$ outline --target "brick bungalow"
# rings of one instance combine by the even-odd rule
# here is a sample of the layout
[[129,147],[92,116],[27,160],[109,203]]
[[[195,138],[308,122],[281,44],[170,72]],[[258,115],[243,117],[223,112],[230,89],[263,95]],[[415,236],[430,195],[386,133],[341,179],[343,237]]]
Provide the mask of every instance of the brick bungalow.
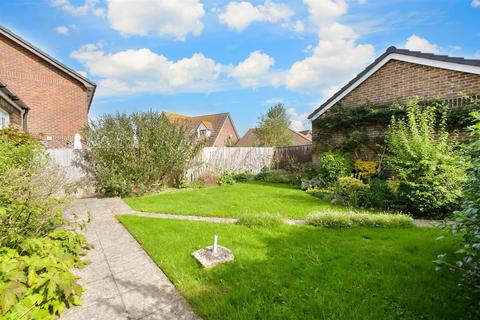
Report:
[[74,135],[79,132],[87,123],[89,110],[94,94],[97,85],[50,56],[4,27],[0,26],[0,113],[2,126],[10,123],[27,131],[33,136],[41,141],[49,148],[72,147]]
[[[322,128],[322,120],[332,115],[336,110],[353,108],[357,108],[367,105],[386,107],[396,102],[403,103],[416,96],[422,101],[437,99],[443,100],[454,107],[461,106],[466,97],[480,97],[480,60],[466,59],[441,55],[430,54],[390,47],[379,57],[363,71],[331,97],[308,117],[312,122],[314,154],[314,161],[318,159],[319,155],[328,150],[335,149],[347,141],[351,132],[333,131]],[[376,123],[366,124],[356,125],[353,129],[364,133],[369,137],[383,137],[387,123]],[[367,150],[361,157],[372,159],[376,157],[375,153]]]
[[237,131],[229,113],[224,113],[208,115],[194,116],[189,116],[167,112],[163,112],[163,115],[172,121],[178,121],[185,122],[191,129],[198,138],[206,139],[206,147],[223,147],[235,145],[239,139]]

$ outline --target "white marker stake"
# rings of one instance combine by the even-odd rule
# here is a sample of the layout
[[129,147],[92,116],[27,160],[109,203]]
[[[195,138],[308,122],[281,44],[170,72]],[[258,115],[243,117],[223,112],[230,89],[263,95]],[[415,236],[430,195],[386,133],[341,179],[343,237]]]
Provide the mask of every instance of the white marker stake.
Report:
[[213,254],[217,254],[218,250],[218,236],[216,235],[214,235],[214,241],[213,250]]

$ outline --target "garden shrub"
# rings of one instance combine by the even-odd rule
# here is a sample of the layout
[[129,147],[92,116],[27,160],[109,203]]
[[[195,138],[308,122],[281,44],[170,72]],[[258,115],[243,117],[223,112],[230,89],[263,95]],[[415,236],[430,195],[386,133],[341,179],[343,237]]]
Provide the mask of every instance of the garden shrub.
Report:
[[245,226],[251,228],[269,228],[276,227],[283,224],[283,217],[279,215],[272,214],[266,213],[260,214],[245,214],[239,217],[236,224]]
[[370,187],[362,181],[353,177],[339,177],[335,186],[335,201],[340,203],[349,207],[356,207],[360,206],[361,202],[360,202],[365,193]]
[[480,313],[480,113],[474,113],[477,124],[471,127],[476,139],[469,145],[468,150],[471,165],[467,172],[468,178],[464,191],[461,207],[461,210],[455,212],[451,218],[452,224],[446,224],[445,228],[450,231],[457,244],[460,249],[456,253],[455,257],[448,257],[444,254],[439,255],[437,262],[439,268],[445,265],[461,274],[461,280],[460,285],[465,288],[472,304],[472,308],[478,316]]
[[291,176],[291,174],[287,171],[283,169],[269,170],[267,169],[263,170],[260,173],[255,176],[255,180],[260,181],[262,181],[272,183],[292,183]]
[[88,246],[84,237],[71,231],[55,230],[45,237],[25,239],[17,248],[0,247],[0,315],[2,319],[55,319],[62,314],[63,308],[81,304],[81,298],[84,288],[77,282],[78,278],[71,273],[72,267],[81,268],[88,262],[80,260],[80,255],[84,255]]
[[397,205],[396,194],[392,189],[387,181],[376,178],[368,181],[368,187],[362,195],[360,200],[361,206],[370,209],[386,210],[397,209]]
[[142,113],[105,115],[96,120],[90,122],[84,133],[85,141],[85,159],[89,170],[95,179],[97,191],[103,194],[111,196],[122,196],[134,193],[140,193],[153,191],[162,186],[179,186],[193,159],[203,146],[204,141],[197,139],[185,123],[171,121],[159,113],[153,112]]
[[398,191],[399,200],[407,211],[417,215],[437,217],[442,216],[457,206],[461,193],[461,187],[465,179],[465,171],[458,152],[453,143],[449,139],[449,135],[445,127],[445,116],[438,120],[436,104],[419,108],[417,101],[413,100],[407,104],[407,114],[405,119],[393,119],[387,131],[386,140],[389,152],[386,158],[387,168],[392,171],[399,184]]
[[377,171],[377,165],[376,163],[372,161],[368,161],[356,160],[354,163],[354,168],[357,175],[362,179],[367,179],[372,177],[376,175]]
[[339,153],[328,151],[321,156],[319,160],[319,166],[318,170],[321,177],[326,183],[335,183],[339,177],[349,176],[352,172],[353,168],[351,159],[347,154]]
[[221,175],[218,180],[218,184],[221,185],[230,185],[234,184],[238,182],[245,182],[251,179],[253,175],[246,171],[243,172],[237,172],[239,173],[233,172],[226,172]]
[[413,219],[407,215],[401,214],[381,213],[375,214],[367,213],[345,212],[327,210],[325,211],[312,213],[306,217],[306,223],[315,226],[331,228],[367,227],[391,228],[392,227],[409,227],[413,226]]
[[25,238],[42,236],[53,230],[54,225],[61,222],[61,211],[57,208],[63,199],[57,196],[63,191],[67,184],[64,176],[51,162],[49,158],[43,153],[43,148],[25,133],[19,132],[11,128],[0,130],[0,246],[11,245]]

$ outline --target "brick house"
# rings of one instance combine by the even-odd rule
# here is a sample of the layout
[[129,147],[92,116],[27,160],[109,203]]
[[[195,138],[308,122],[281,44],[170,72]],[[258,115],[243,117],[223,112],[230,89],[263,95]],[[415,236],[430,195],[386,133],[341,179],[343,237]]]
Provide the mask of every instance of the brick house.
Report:
[[[467,97],[480,97],[480,60],[466,59],[418,52],[390,47],[379,57],[363,71],[331,97],[308,117],[312,122],[314,154],[314,161],[325,151],[335,149],[348,141],[353,130],[363,133],[370,138],[383,137],[388,123],[379,123],[359,124],[345,133],[341,130],[331,131],[322,126],[322,121],[340,109],[358,108],[362,106],[368,105],[386,108],[396,102],[403,103],[412,98],[417,98],[423,101],[438,99],[445,101],[453,107],[460,107]],[[374,159],[379,155],[371,150],[364,150],[361,157],[369,159]],[[452,113],[457,109],[452,108]]]
[[235,145],[239,139],[235,126],[229,113],[225,113],[197,116],[189,116],[167,112],[163,112],[162,114],[172,121],[178,121],[185,122],[198,138],[202,139],[206,139],[206,147],[223,147]]
[[[290,137],[291,137],[292,146],[304,146],[311,145],[312,141],[311,136],[309,130],[301,131],[296,131],[289,128]],[[255,128],[250,128],[238,142],[235,147],[256,147],[260,145],[260,141],[255,132]]]
[[25,130],[50,148],[72,147],[74,135],[79,132],[87,123],[89,110],[94,94],[96,85],[92,82],[50,56],[4,27],[0,26],[0,113],[3,125],[10,123]]

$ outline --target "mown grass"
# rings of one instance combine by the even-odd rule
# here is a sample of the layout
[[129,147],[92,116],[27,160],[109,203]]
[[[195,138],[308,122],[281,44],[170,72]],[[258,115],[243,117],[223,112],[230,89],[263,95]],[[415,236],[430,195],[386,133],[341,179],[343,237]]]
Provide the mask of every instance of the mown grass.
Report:
[[[289,226],[281,225],[274,228],[250,228],[239,225],[216,224],[187,221],[177,221],[129,216],[119,216],[121,221],[168,276],[187,299],[197,313],[205,319],[455,319],[468,318],[465,305],[453,274],[446,270],[435,272],[432,261],[439,252],[453,252],[452,244],[445,240],[435,241],[442,231],[428,228],[384,229],[355,228],[351,229],[328,229],[309,226]],[[211,244],[214,234],[219,234],[219,244],[230,248],[236,256],[235,262],[215,267],[211,270],[202,270],[191,256],[193,251]]]
[[229,217],[238,217],[253,214],[261,214],[265,213],[278,214],[286,218],[301,219],[305,217],[311,212],[331,209],[346,210],[341,207],[319,199],[293,186],[286,184],[265,183],[259,182],[249,182],[223,186],[174,192],[168,192],[125,199],[126,203],[134,209],[139,211],[202,216]]

